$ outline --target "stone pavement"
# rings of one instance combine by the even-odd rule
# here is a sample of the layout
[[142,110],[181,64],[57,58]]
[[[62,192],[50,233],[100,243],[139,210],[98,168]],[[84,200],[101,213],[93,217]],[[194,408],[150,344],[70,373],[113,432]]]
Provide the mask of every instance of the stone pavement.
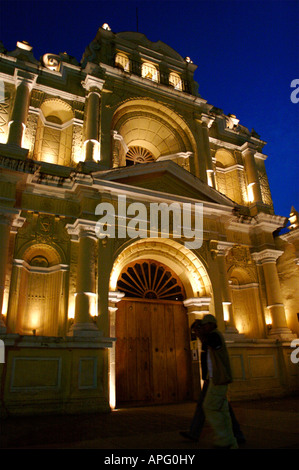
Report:
[[[212,435],[209,426],[205,425],[199,442],[195,443],[186,440],[180,436],[179,430],[187,430],[195,407],[195,403],[180,404],[119,409],[107,414],[19,417],[10,417],[2,419],[1,426],[1,449],[98,449],[115,450],[138,449],[175,450],[179,452],[191,450],[212,449]],[[299,449],[299,397],[289,397],[233,402],[232,406],[246,438],[246,443],[241,445],[239,449]]]

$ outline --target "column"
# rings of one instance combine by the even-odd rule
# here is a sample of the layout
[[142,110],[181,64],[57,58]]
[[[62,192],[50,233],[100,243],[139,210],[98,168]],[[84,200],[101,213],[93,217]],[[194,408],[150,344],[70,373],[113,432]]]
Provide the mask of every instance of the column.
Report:
[[7,144],[14,145],[22,148],[22,141],[26,126],[28,111],[30,100],[30,94],[33,87],[36,81],[37,76],[32,74],[27,73],[20,71],[16,71],[16,93],[13,108],[11,120],[9,124],[9,133],[8,137]]
[[97,315],[96,302],[97,304],[95,271],[96,261],[97,239],[94,228],[95,223],[84,221],[78,221],[72,226],[67,226],[69,233],[76,232],[79,239],[77,273],[75,303],[75,316],[73,324],[68,335],[71,336],[98,336],[100,332],[91,317]]
[[269,309],[272,321],[272,327],[268,336],[287,341],[296,338],[287,325],[286,317],[283,302],[280,285],[276,264],[277,259],[284,253],[281,251],[270,249],[266,249],[260,252],[253,253],[252,256],[256,263],[262,265],[265,283],[267,298],[267,308]]
[[101,91],[103,87],[104,81],[100,79],[87,75],[83,85],[87,92],[86,101],[87,105],[85,127],[85,139],[84,144],[85,162],[97,162],[100,158],[100,143],[99,139],[100,131],[100,109]]
[[19,211],[7,210],[3,209],[0,213],[0,273],[0,333],[6,333],[6,326],[3,319],[2,315],[4,296],[6,276],[8,259],[9,245],[11,229],[15,219],[15,227],[21,226],[25,219],[19,217],[19,223],[17,217],[19,215]]
[[208,185],[214,188],[216,187],[215,180],[215,175],[214,170],[210,148],[209,133],[209,129],[212,125],[215,119],[211,117],[206,115],[202,115],[202,128],[203,140],[205,151],[206,170],[207,174],[207,181]]
[[255,156],[256,151],[254,147],[249,143],[245,143],[241,148],[242,153],[244,160],[245,170],[248,184],[247,187],[248,198],[250,203],[262,203],[262,198],[260,186],[257,169],[255,161]]
[[231,297],[231,293],[227,273],[226,259],[225,258],[228,252],[233,245],[232,243],[228,242],[215,242],[215,251],[217,258],[217,262],[221,287],[221,294],[222,302],[223,316],[225,324],[225,334],[236,334],[240,335],[235,325],[232,302]]
[[[109,351],[110,356],[109,359],[109,402],[111,409],[114,409],[116,404],[116,385],[115,352],[115,342],[114,340],[112,347]],[[122,292],[116,291],[112,291],[114,292],[109,292],[108,301],[109,299],[109,305],[108,307],[110,319],[110,335],[111,339],[116,338],[116,312],[118,308],[117,305],[118,302],[121,301],[125,294]]]

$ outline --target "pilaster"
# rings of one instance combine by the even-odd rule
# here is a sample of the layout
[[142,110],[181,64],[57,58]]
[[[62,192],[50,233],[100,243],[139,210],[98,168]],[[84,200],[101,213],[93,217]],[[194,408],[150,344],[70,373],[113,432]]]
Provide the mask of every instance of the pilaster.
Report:
[[222,308],[223,318],[225,325],[225,335],[231,337],[236,338],[241,338],[242,336],[238,331],[235,325],[235,322],[230,289],[227,272],[226,261],[226,256],[229,250],[233,247],[234,243],[223,241],[211,241],[211,248],[217,261],[218,267],[219,276],[221,288]]
[[1,259],[0,268],[0,333],[6,333],[6,326],[3,319],[2,314],[4,296],[6,276],[7,268],[8,256],[10,233],[14,230],[23,225],[25,219],[19,217],[20,211],[12,209],[6,208],[0,208],[0,261]]
[[267,308],[269,309],[272,321],[272,327],[268,336],[284,341],[288,341],[296,338],[287,325],[286,317],[283,302],[279,280],[276,264],[277,259],[284,253],[282,251],[271,249],[266,249],[259,252],[252,253],[252,256],[256,263],[262,265],[264,275],[267,298]]
[[79,245],[76,286],[75,301],[75,315],[74,322],[67,336],[99,336],[100,333],[91,316],[96,316],[97,312],[96,303],[97,303],[96,284],[95,274],[97,238],[95,234],[95,223],[88,221],[77,220],[73,226],[69,225],[66,227],[69,233],[77,236]]

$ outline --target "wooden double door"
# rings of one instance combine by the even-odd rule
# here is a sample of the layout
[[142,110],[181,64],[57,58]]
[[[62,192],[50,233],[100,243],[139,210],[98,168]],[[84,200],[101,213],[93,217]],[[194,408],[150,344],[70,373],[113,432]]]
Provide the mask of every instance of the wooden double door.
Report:
[[116,320],[116,395],[117,405],[136,405],[172,403],[185,401],[192,398],[190,343],[186,312],[182,302],[172,301],[159,301],[139,299],[127,299],[121,301],[118,305]]

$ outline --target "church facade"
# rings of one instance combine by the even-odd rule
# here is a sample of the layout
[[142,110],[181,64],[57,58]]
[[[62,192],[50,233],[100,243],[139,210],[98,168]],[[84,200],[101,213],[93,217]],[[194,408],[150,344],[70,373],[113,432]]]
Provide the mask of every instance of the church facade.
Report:
[[80,63],[68,54],[45,54],[39,61],[34,57],[32,48],[27,42],[18,42],[14,51],[8,52],[1,44],[0,133],[0,267],[1,410],[2,414],[66,413],[108,411],[120,406],[173,403],[196,399],[201,382],[200,345],[190,335],[190,324],[208,312],[216,316],[219,328],[226,337],[234,378],[230,388],[231,399],[238,399],[285,395],[298,391],[299,377],[296,347],[299,330],[299,225],[297,212],[293,208],[289,219],[275,214],[265,167],[264,142],[257,133],[244,128],[235,115],[226,115],[199,95],[193,76],[196,68],[191,59],[182,57],[165,43],[149,41],[143,34],[130,32],[114,33],[105,23],[85,51]]

